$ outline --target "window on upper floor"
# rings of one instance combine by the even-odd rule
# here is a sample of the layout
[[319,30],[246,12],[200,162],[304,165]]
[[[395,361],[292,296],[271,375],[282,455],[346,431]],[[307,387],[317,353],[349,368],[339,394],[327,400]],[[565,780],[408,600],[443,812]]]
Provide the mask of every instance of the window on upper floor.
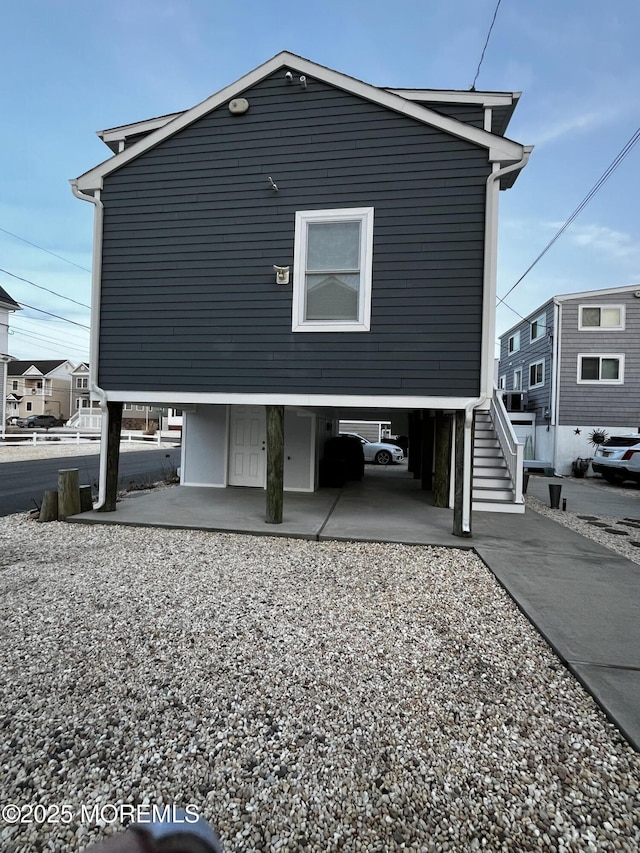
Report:
[[530,323],[531,335],[531,342],[545,336],[546,328],[546,316],[542,314]]
[[29,400],[26,404],[26,410],[27,412],[31,412],[32,410],[32,404]]
[[597,383],[606,384],[624,384],[624,354],[578,354],[578,362],[577,381],[581,384]]
[[124,403],[123,406],[123,410],[132,410],[133,408],[133,404],[129,403]]
[[601,305],[581,305],[579,308],[579,330],[596,330],[600,329],[613,330],[623,330],[625,326],[625,319],[624,306],[620,305],[609,306]]
[[16,380],[12,380],[12,389],[13,391],[17,391],[19,387],[19,382]]
[[302,211],[296,212],[293,282],[293,308],[292,331],[303,332],[368,331],[370,326],[373,246],[373,208]]
[[506,375],[500,375],[498,379],[498,389],[504,390],[506,387]]
[[530,364],[529,371],[529,389],[540,387],[544,385],[544,360]]
[[508,339],[508,353],[514,353],[520,349],[520,332],[518,331],[511,335]]
[[513,390],[518,391],[522,390],[522,368],[517,368],[513,374]]
[[76,388],[79,389],[87,389],[88,387],[88,378],[86,377],[77,377],[76,380]]

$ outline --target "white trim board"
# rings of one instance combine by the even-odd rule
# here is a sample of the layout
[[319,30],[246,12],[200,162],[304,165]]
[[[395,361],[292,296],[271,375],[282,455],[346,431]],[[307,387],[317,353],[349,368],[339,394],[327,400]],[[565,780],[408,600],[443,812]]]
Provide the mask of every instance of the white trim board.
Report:
[[[317,408],[355,408],[363,410],[396,409],[402,410],[411,409],[459,410],[478,402],[478,397],[466,397],[400,396],[382,395],[378,397],[351,395],[292,394],[278,393],[251,394],[214,392],[142,391],[109,390],[103,389],[107,401],[163,404],[178,408],[188,404],[265,405],[281,405],[299,408],[307,407],[313,410]],[[489,407],[488,401],[477,408],[485,409]]]

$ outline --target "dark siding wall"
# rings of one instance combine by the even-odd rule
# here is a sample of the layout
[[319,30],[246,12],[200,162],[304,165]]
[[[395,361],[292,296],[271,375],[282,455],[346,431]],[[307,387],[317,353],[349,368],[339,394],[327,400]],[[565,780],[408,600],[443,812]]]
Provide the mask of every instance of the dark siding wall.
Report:
[[441,114],[452,118],[480,129],[484,129],[484,108],[480,105],[451,103],[433,102],[422,102],[425,107]]
[[[506,390],[514,390],[514,370],[522,368],[522,390],[527,392],[528,396],[527,410],[536,413],[537,418],[542,419],[546,408],[551,406],[553,339],[553,302],[549,301],[525,320],[501,337],[499,369],[498,374],[506,377]],[[544,384],[533,389],[529,387],[530,370],[531,364],[544,361]],[[531,341],[531,322],[544,315],[546,322],[546,332]],[[512,354],[508,354],[508,340],[515,331],[520,331],[520,350]]]
[[[306,90],[278,73],[245,92],[251,107],[245,116],[232,117],[224,105],[107,177],[102,195],[105,208],[99,382],[105,389],[177,391],[470,395],[479,393],[485,184],[489,169],[485,150],[311,79]],[[370,333],[291,333],[291,287],[276,286],[272,266],[292,264],[295,210],[374,206],[375,212],[372,317]],[[278,194],[269,187],[268,174],[278,183]]]

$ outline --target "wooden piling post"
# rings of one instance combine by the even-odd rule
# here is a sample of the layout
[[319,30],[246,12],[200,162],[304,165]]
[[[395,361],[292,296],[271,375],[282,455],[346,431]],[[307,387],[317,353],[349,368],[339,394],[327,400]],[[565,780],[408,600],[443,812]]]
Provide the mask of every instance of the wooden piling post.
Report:
[[81,507],[80,512],[83,513],[93,510],[92,489],[91,485],[80,485],[79,489],[80,491],[80,503]]
[[107,455],[105,498],[100,511],[105,512],[112,512],[116,510],[118,483],[119,455],[121,434],[123,402],[107,402],[108,427],[107,434],[107,447],[102,449]]
[[49,522],[58,520],[58,492],[55,490],[47,490],[44,494],[38,520],[41,522]]
[[442,411],[436,411],[435,428],[435,466],[433,484],[433,506],[445,508],[449,506],[450,474],[451,462],[451,418]]
[[266,523],[282,524],[283,512],[284,452],[284,406],[266,406],[267,456],[267,490]]
[[60,469],[58,472],[58,520],[62,521],[68,517],[80,513],[80,498],[78,469]]

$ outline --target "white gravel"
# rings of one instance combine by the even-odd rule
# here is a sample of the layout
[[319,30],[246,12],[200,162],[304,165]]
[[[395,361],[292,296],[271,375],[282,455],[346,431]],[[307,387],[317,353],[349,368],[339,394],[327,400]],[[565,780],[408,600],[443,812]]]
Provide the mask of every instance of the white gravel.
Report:
[[0,520],[0,729],[0,787],[4,804],[71,805],[72,823],[10,825],[0,829],[2,851],[75,850],[120,827],[80,821],[81,807],[143,803],[190,805],[220,829],[227,853],[317,851],[637,851],[640,846],[640,759],[555,657],[475,554],[455,549],[262,538],[198,532],[31,522],[21,515]]

